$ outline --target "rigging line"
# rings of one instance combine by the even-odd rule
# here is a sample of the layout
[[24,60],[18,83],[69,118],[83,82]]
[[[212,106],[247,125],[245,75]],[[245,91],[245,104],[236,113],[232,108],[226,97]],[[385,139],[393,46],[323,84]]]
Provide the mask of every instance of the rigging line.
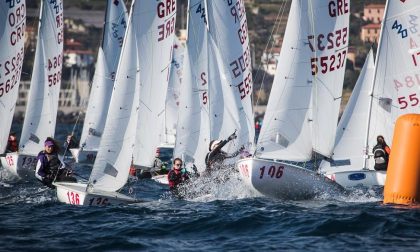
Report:
[[[265,48],[263,52],[266,52],[274,33],[276,33],[277,35],[279,28],[280,30],[280,26],[279,17],[281,21],[283,18],[286,7],[287,6],[289,1],[284,1],[280,7],[276,17],[275,24],[277,23],[277,26],[273,24],[273,27],[269,37],[266,44]],[[266,71],[261,70],[262,66],[262,62],[260,60],[260,64],[258,66],[256,75],[253,78],[253,84],[258,79],[257,77],[259,76],[261,72],[263,72],[263,75],[261,83],[260,88],[257,94],[257,99],[255,103],[256,107],[259,103],[261,91],[263,90],[264,86],[264,82],[266,75]],[[273,48],[273,44],[270,49],[270,54],[272,54]],[[254,119],[255,117],[255,109],[254,111]]]

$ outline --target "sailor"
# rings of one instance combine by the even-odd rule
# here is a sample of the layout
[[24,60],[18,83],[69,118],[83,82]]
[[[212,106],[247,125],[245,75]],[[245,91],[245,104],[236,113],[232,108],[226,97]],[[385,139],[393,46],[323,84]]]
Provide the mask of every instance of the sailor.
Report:
[[373,148],[373,152],[375,163],[374,168],[375,170],[379,170],[386,171],[389,159],[390,152],[390,148],[386,143],[383,136],[378,134],[377,139],[377,143]]
[[15,132],[12,132],[9,134],[8,141],[6,149],[6,152],[17,152],[18,150],[18,146],[16,134]]
[[223,140],[212,140],[209,145],[209,152],[206,156],[205,160],[206,166],[205,173],[209,174],[211,171],[221,167],[222,164],[225,159],[230,158],[236,157],[238,155],[244,150],[243,146],[237,151],[231,154],[225,153],[227,152],[222,151],[222,148],[230,141],[237,138],[236,131],[227,138],[229,139]]
[[64,153],[67,153],[69,149],[73,148],[77,148],[78,147],[73,134],[68,134],[66,138],[66,140],[63,145],[64,145],[65,150]]
[[170,189],[172,192],[177,193],[178,188],[180,184],[184,183],[189,180],[189,176],[187,170],[182,168],[183,161],[179,158],[175,158],[173,161],[173,169],[169,171],[168,176],[168,180]]
[[61,162],[58,157],[58,147],[53,138],[48,137],[44,143],[44,150],[40,152],[37,157],[38,162],[37,163],[35,173],[36,178],[42,182],[45,185],[51,188],[55,187],[51,184],[55,181],[78,182],[75,178],[71,176],[71,171],[65,168],[62,168]]

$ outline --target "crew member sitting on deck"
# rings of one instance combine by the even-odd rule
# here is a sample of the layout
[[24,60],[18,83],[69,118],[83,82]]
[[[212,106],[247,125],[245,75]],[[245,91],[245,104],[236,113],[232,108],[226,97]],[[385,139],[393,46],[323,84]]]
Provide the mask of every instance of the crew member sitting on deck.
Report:
[[48,137],[44,143],[44,150],[39,153],[37,157],[38,161],[36,167],[35,174],[36,178],[40,180],[43,184],[51,188],[55,187],[51,184],[55,181],[78,182],[75,178],[71,176],[71,171],[65,168],[61,168],[61,162],[58,157],[58,147],[53,138]]
[[6,149],[6,152],[10,153],[13,152],[17,152],[18,150],[18,146],[16,134],[15,132],[12,132],[9,134],[8,141]]
[[175,158],[173,162],[173,169],[169,171],[168,175],[168,179],[170,190],[173,192],[177,192],[178,186],[188,180],[189,180],[188,172],[184,169],[182,167],[183,161],[179,158]]
[[205,173],[209,173],[222,165],[224,160],[228,158],[232,158],[238,156],[244,149],[243,145],[238,151],[237,151],[229,155],[229,154],[223,151],[222,150],[223,147],[230,141],[237,138],[236,134],[236,130],[233,134],[228,137],[228,139],[224,140],[212,140],[209,145],[209,152],[206,156],[205,160],[206,166]]
[[390,151],[391,151],[389,147],[386,143],[383,136],[379,135],[377,137],[377,143],[373,148],[373,152],[375,163],[374,168],[375,170],[379,170],[386,171],[389,159]]

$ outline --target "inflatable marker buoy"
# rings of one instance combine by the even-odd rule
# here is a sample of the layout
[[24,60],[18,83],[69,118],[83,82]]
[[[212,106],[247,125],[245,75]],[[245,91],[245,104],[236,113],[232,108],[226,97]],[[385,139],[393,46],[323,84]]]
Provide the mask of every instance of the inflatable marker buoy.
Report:
[[403,204],[416,204],[420,203],[420,114],[406,114],[398,118],[395,127],[391,153],[387,171],[387,176],[384,188],[384,203]]

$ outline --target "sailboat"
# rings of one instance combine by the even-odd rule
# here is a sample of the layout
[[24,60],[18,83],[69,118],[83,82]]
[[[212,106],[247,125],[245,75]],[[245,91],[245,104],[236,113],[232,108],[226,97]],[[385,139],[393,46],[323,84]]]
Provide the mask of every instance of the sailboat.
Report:
[[375,171],[372,150],[378,135],[382,135],[390,144],[392,139],[394,127],[398,116],[409,113],[420,113],[420,94],[417,87],[420,83],[418,68],[420,56],[420,40],[418,36],[417,21],[420,14],[420,1],[387,1],[376,58],[376,67],[373,74],[372,64],[367,63],[370,67],[369,71],[372,76],[362,81],[362,91],[357,90],[353,91],[352,98],[349,107],[346,111],[344,122],[339,125],[335,149],[331,163],[325,162],[321,164],[321,172],[345,187],[350,187],[361,185],[368,187],[375,186],[384,186],[386,175],[386,171]]
[[99,48],[95,74],[93,80],[89,101],[81,137],[80,140],[80,148],[72,148],[70,150],[77,163],[84,163],[93,164],[98,150],[101,136],[105,125],[106,117],[113,88],[115,75],[120,54],[128,16],[125,4],[123,1],[108,0],[107,3],[102,43]]
[[[163,135],[165,123],[165,109],[169,78],[170,74],[174,43],[176,15],[177,11],[176,6],[176,1],[152,1],[157,3],[141,4],[145,7],[144,12],[151,13],[157,12],[160,19],[165,20],[164,24],[160,22],[152,25],[149,20],[145,24],[137,23],[138,30],[142,35],[138,37],[138,50],[141,57],[139,64],[139,68],[141,73],[140,80],[140,105],[138,113],[138,118],[136,140],[136,144],[132,160],[134,168],[144,170],[150,170],[154,165],[156,150],[159,145],[163,143]],[[153,31],[143,28],[150,26],[155,27]],[[159,43],[151,43],[151,41]]]
[[[24,55],[24,36],[23,36],[26,25],[26,8],[25,1],[23,0],[19,3],[11,4],[5,1],[0,3],[0,8],[3,12],[0,19],[0,27],[3,27],[1,36],[0,37],[0,119],[0,154],[5,152],[7,147],[9,134],[10,131],[17,100],[22,68]],[[4,160],[6,163],[13,162],[13,159],[8,158]]]
[[227,151],[234,152],[242,146],[247,147],[252,144],[255,132],[251,98],[252,90],[252,77],[249,41],[244,1],[214,1],[190,0],[188,7],[188,34],[184,58],[183,81],[181,87],[181,92],[176,144],[174,153],[176,157],[182,157],[185,163],[193,163],[201,173],[205,168],[205,158],[211,140],[224,139],[236,131],[238,138],[227,145]]
[[43,143],[46,138],[54,136],[55,130],[62,70],[63,60],[63,4],[62,0],[52,1],[42,0],[38,32],[38,39],[36,49],[33,72],[27,104],[25,117],[18,152],[7,153],[5,157],[1,157],[1,161],[3,166],[14,174],[20,177],[34,177],[34,170],[37,160],[37,155],[44,147]]
[[[133,1],[131,8],[126,32],[116,75],[113,92],[111,98],[108,113],[97,156],[88,182],[84,183],[54,183],[57,189],[57,197],[60,202],[76,205],[98,205],[121,204],[138,202],[138,200],[118,192],[125,184],[128,178],[130,165],[135,154],[135,147],[139,144],[136,140],[137,122],[139,118],[141,83],[140,75],[144,73],[140,69],[140,61],[146,61],[150,63],[157,62],[159,58],[146,58],[140,49],[142,45],[148,48],[160,48],[166,44],[165,38],[161,39],[161,28],[167,27],[166,23],[172,21],[160,12],[173,8],[164,5],[171,2],[163,1]],[[168,36],[171,44],[174,40]],[[170,63],[170,59],[166,60]]]
[[330,157],[333,150],[343,84],[349,36],[349,29],[350,1],[298,0],[293,0],[291,5],[278,65],[268,103],[261,131],[253,157],[239,160],[236,165],[246,185],[263,195],[276,198],[289,199],[301,199],[314,197],[318,193],[342,188],[339,185],[314,171],[303,166],[311,164],[314,154]]

